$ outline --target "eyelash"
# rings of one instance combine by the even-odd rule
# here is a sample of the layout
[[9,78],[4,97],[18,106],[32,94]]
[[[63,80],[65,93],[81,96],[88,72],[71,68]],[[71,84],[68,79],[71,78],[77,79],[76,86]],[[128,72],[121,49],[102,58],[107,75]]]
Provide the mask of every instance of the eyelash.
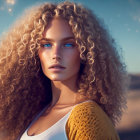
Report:
[[46,45],[52,45],[49,43],[45,43],[47,44],[43,44],[43,47],[51,47]]
[[[68,47],[67,48],[76,46],[73,44],[75,43],[66,43],[62,46]],[[40,46],[45,47],[47,48],[52,46],[52,44],[50,43],[45,43]],[[68,45],[70,46],[65,46]],[[49,45],[49,46],[48,47],[48,45]]]

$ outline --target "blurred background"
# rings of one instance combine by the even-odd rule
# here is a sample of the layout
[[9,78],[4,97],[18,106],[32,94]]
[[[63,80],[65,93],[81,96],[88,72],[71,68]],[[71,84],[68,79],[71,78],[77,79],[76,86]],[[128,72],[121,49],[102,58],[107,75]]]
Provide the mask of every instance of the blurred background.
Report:
[[[129,90],[127,94],[127,105],[128,107],[124,113],[122,119],[118,125],[116,129],[118,130],[121,140],[140,140],[140,0],[68,0],[71,1],[77,2],[81,3],[93,11],[101,20],[105,25],[105,26],[116,41],[118,48],[118,49],[123,57],[123,59],[127,66],[127,70],[129,74],[130,78],[130,83]],[[33,5],[38,3],[47,1],[48,2],[61,2],[65,0],[25,0],[0,0],[0,35],[4,34],[10,27],[18,17],[22,14],[24,10]]]

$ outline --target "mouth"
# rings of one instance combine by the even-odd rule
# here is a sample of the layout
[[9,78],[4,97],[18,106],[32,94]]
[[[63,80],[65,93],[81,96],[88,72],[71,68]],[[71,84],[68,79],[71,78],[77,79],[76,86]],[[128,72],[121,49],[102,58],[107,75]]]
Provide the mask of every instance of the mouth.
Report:
[[61,65],[57,64],[53,64],[55,65],[52,65],[48,68],[51,69],[65,69],[65,67]]

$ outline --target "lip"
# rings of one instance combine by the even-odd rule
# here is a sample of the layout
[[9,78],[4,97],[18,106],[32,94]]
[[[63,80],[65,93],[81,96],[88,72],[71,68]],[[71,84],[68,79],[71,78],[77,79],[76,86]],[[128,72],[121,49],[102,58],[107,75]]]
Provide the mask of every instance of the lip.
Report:
[[65,67],[59,64],[54,64],[50,66],[49,69],[53,71],[57,72],[61,71],[65,69]]
[[65,69],[65,67],[59,64],[54,64],[50,66],[49,69],[56,68],[61,68]]

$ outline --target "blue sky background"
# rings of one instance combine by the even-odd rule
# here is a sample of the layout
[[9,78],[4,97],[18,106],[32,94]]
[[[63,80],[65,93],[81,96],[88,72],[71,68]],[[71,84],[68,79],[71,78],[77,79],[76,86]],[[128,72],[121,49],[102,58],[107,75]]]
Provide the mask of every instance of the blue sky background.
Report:
[[[79,2],[83,4],[93,10],[96,15],[103,20],[109,30],[109,31],[113,37],[116,41],[119,47],[121,47],[123,51],[124,60],[126,63],[128,72],[131,73],[140,73],[140,0],[68,0],[70,1]],[[27,8],[39,2],[49,1],[47,0],[0,0],[0,35],[4,32],[8,30],[8,29],[21,14]],[[48,2],[59,2],[64,0],[51,0]]]

